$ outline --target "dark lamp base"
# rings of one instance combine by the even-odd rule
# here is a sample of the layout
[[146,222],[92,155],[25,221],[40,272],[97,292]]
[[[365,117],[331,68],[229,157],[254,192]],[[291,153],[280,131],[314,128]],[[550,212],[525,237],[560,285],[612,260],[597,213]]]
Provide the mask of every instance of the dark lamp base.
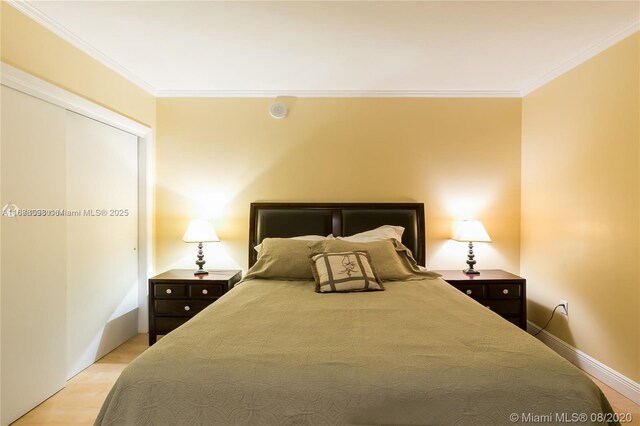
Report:
[[469,242],[469,247],[468,258],[467,262],[468,268],[462,271],[468,275],[478,275],[481,273],[480,272],[474,269],[476,262],[474,259],[475,256],[473,250],[473,242]]
[[208,273],[203,267],[205,263],[203,251],[203,244],[201,241],[198,245],[198,248],[197,261],[195,262],[199,269],[194,272],[194,276],[205,275],[209,274]]

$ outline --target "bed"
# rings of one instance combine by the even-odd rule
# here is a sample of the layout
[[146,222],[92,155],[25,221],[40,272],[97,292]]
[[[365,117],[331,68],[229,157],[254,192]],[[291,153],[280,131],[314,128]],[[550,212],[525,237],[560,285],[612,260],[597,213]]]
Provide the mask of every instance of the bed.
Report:
[[[312,280],[247,278],[216,302],[148,349],[126,368],[110,392],[96,421],[95,425],[280,425],[384,424],[405,425],[495,425],[532,423],[561,424],[577,416],[587,416],[586,424],[598,424],[598,415],[613,411],[599,388],[582,372],[524,331],[493,313],[438,278],[416,276],[411,279],[384,282],[385,291],[317,294]],[[406,228],[401,240],[419,264],[424,265],[424,208],[422,204],[365,204],[253,203],[250,216],[249,264],[260,263],[254,247],[274,237],[293,237],[301,235],[352,235],[382,225],[397,225]]]

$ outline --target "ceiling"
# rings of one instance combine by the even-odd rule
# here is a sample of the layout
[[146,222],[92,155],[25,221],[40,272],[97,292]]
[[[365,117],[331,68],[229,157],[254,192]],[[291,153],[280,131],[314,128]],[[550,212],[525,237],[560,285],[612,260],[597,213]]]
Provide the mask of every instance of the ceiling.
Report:
[[525,94],[639,29],[640,3],[636,1],[536,1],[312,2],[114,1],[11,1],[13,5],[75,45],[157,96],[518,96]]

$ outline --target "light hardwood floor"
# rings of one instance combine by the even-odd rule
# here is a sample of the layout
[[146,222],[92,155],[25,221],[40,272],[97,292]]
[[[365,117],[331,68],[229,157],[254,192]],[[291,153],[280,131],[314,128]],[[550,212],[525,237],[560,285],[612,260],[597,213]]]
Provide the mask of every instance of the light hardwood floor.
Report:
[[135,336],[68,381],[67,386],[16,421],[13,425],[53,426],[92,425],[109,391],[125,367],[134,359],[148,348],[148,334],[140,334]]
[[[148,348],[148,334],[139,334],[128,341],[68,381],[66,387],[16,421],[13,425],[47,426],[92,425],[108,392],[122,371],[131,361]],[[629,425],[640,425],[640,407],[628,399],[592,377],[593,381],[602,389],[616,412],[633,413],[633,422]]]

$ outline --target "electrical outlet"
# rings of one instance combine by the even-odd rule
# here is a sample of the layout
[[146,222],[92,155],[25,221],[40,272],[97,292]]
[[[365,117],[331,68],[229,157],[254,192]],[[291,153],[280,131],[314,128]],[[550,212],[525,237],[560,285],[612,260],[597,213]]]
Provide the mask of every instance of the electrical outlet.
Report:
[[560,300],[560,304],[559,311],[561,314],[568,316],[568,302],[565,300]]

